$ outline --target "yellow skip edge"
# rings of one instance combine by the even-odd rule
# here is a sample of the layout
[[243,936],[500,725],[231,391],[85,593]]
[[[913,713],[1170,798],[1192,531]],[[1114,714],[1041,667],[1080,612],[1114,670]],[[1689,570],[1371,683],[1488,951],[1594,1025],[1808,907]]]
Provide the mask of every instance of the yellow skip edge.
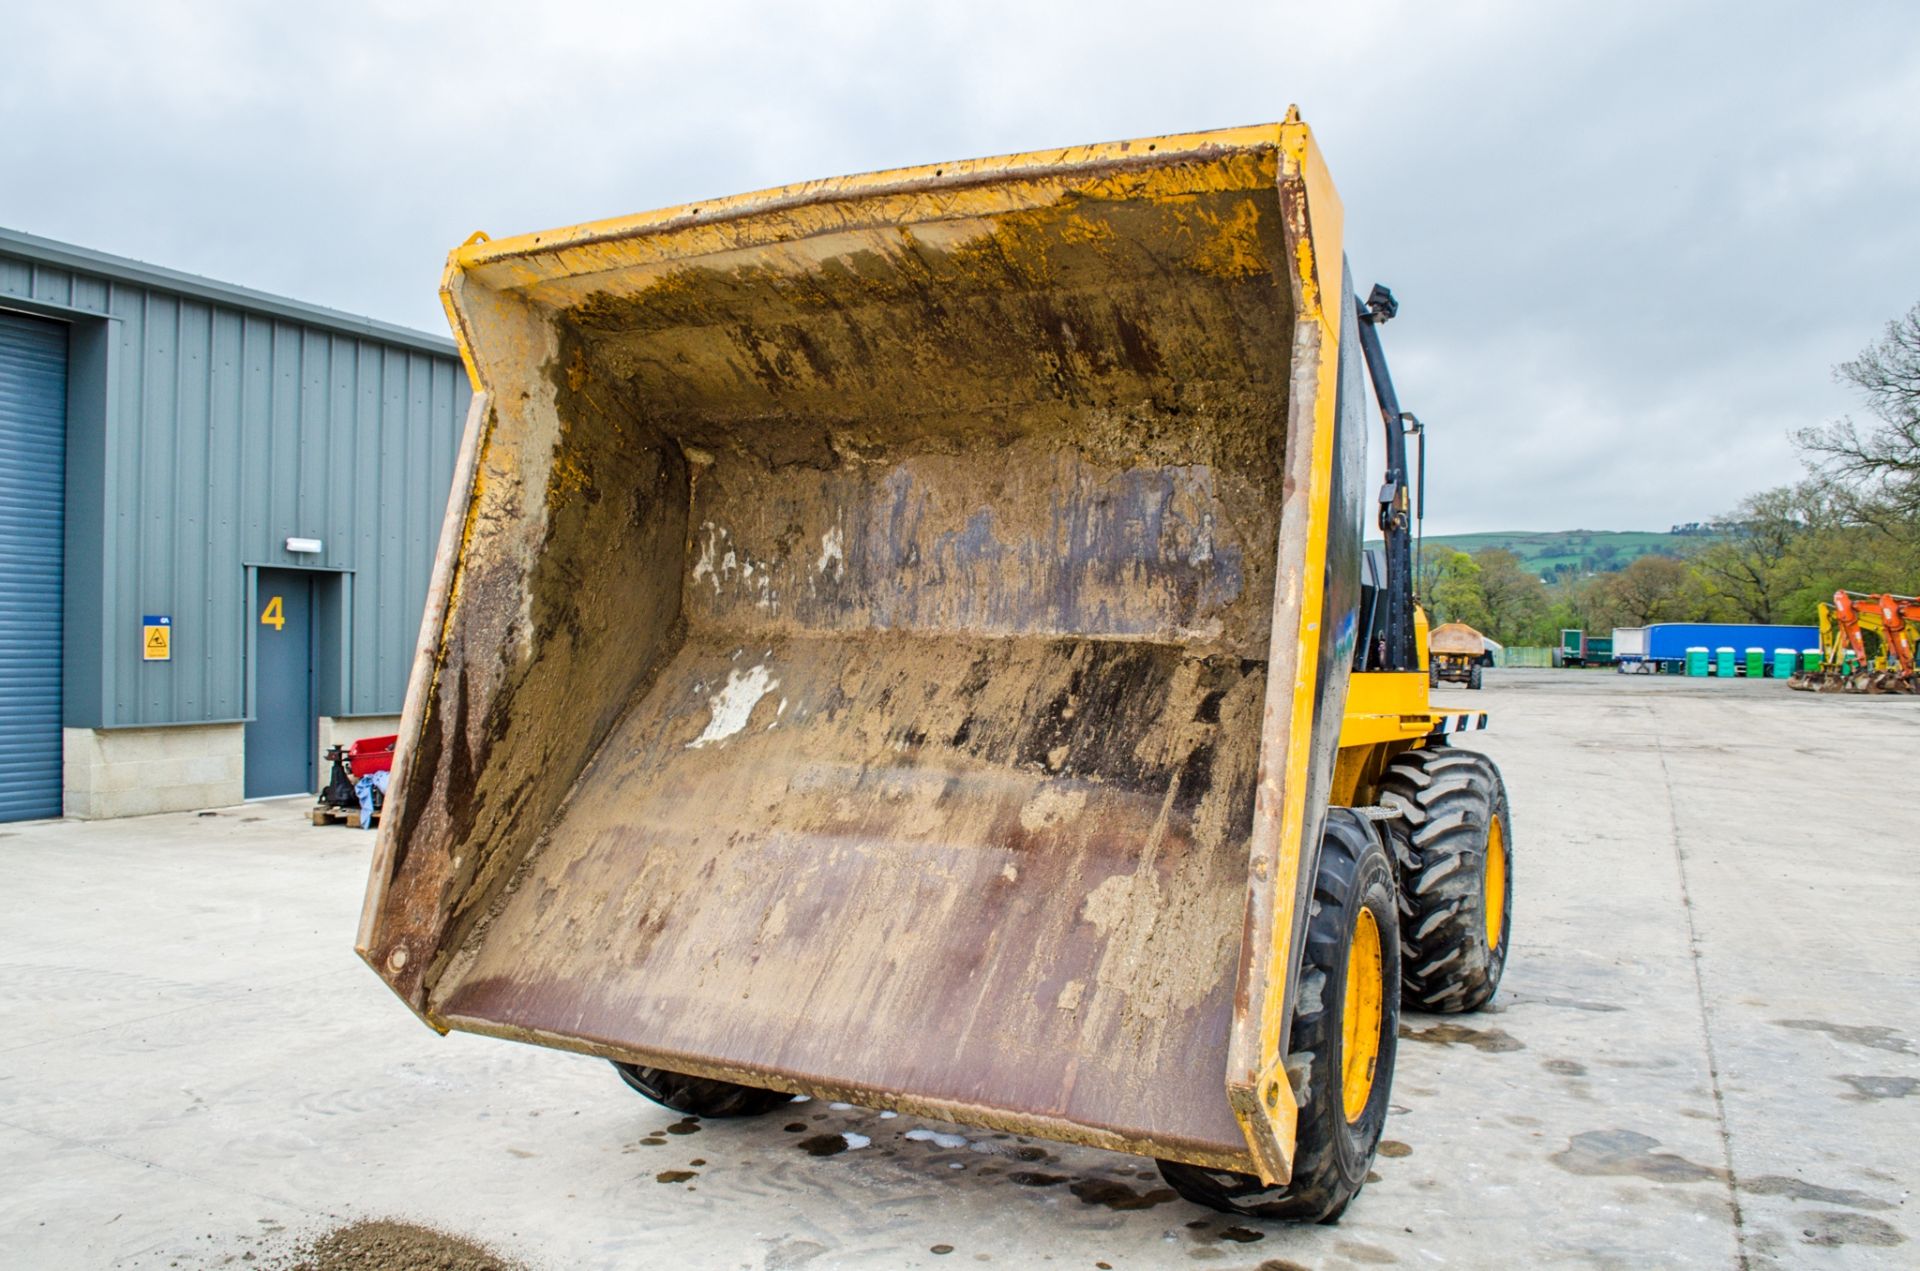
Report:
[[[1274,878],[1273,943],[1265,971],[1259,1026],[1259,1052],[1263,1066],[1255,1083],[1262,1124],[1253,1124],[1240,1105],[1236,1110],[1261,1178],[1270,1183],[1283,1182],[1291,1173],[1298,1105],[1285,1068],[1284,1025],[1292,1005],[1287,995],[1302,845],[1313,811],[1306,805],[1320,634],[1325,600],[1323,571],[1308,569],[1302,579],[1295,680],[1292,691]],[[1318,325],[1310,488],[1305,492],[1308,521],[1306,560],[1324,560],[1326,551],[1338,382],[1339,306],[1323,303],[1329,293],[1321,279],[1321,262],[1343,262],[1343,210],[1323,159],[1295,109],[1280,128],[1284,180],[1300,180],[1305,190],[1308,233],[1299,239],[1295,257],[1303,299],[1299,319]],[[1274,1160],[1273,1144],[1279,1144],[1284,1160]],[[1344,282],[1336,276],[1332,296]]]
[[894,189],[934,185],[959,188],[981,181],[1079,171],[1105,163],[1164,162],[1166,155],[1271,148],[1278,139],[1275,126],[1270,124],[1079,146],[939,164],[926,164],[780,186],[760,191],[534,233],[477,242],[471,239],[453,252],[449,264],[464,271],[516,256],[560,252],[664,229],[712,224],[751,212],[759,214],[824,198],[882,194]]

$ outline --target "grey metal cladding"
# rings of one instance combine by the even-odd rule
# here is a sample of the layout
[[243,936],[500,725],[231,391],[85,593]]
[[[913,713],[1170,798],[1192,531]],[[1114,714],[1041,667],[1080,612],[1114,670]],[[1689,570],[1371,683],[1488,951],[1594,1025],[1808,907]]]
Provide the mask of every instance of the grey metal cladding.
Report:
[[[99,679],[77,691],[69,669],[67,725],[111,726],[236,720],[247,713],[248,566],[317,568],[342,574],[343,673],[324,714],[398,713],[471,388],[449,340],[0,230],[0,306],[57,317],[106,334],[104,411],[69,419],[68,430],[104,429],[98,534],[80,525],[67,541],[99,552],[99,561],[69,561],[68,587],[98,578],[97,623],[68,632],[67,656],[82,655]],[[142,664],[139,621],[150,612],[173,616],[173,661]],[[320,537],[326,548],[319,557],[287,554],[288,536]]]

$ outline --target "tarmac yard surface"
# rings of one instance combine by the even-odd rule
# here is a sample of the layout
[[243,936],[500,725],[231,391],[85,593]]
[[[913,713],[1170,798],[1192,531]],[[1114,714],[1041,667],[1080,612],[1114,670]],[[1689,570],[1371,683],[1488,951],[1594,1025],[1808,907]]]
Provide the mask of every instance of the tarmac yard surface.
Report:
[[1147,1160],[810,1101],[753,1121],[686,1121],[640,1099],[599,1060],[424,1029],[351,953],[372,836],[306,824],[301,800],[115,822],[0,827],[0,1262],[21,1268],[319,1266],[304,1244],[367,1219],[425,1224],[536,1268],[1112,1267],[1323,1268],[1399,1266],[1830,1267],[1920,1265],[1920,1220],[1910,1188],[1920,1176],[1920,855],[1912,838],[1920,700],[1794,694],[1780,684],[1514,671],[1489,673],[1483,693],[1443,689],[1440,702],[1494,712],[1492,731],[1465,739],[1500,762],[1513,798],[1514,948],[1494,1008],[1472,1016],[1406,1016],[1393,1103],[1376,1178],[1337,1226],[1302,1229],[1238,1221],[1176,1200]]

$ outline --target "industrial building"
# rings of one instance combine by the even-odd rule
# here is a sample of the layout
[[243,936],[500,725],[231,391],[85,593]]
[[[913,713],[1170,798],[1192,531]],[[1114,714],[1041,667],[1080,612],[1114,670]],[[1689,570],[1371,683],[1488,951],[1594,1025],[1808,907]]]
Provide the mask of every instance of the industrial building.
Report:
[[313,789],[329,740],[395,731],[470,388],[451,340],[16,232],[0,230],[0,822],[57,816],[102,817],[210,807]]

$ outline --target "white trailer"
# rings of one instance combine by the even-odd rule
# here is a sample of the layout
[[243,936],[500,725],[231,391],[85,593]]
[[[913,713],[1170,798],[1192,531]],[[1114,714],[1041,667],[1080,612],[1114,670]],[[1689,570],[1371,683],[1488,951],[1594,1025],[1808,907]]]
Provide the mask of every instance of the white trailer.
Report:
[[1615,627],[1612,633],[1612,655],[1617,670],[1621,673],[1651,673],[1656,670],[1656,664],[1650,660],[1648,631],[1646,627],[1635,627],[1621,628]]

